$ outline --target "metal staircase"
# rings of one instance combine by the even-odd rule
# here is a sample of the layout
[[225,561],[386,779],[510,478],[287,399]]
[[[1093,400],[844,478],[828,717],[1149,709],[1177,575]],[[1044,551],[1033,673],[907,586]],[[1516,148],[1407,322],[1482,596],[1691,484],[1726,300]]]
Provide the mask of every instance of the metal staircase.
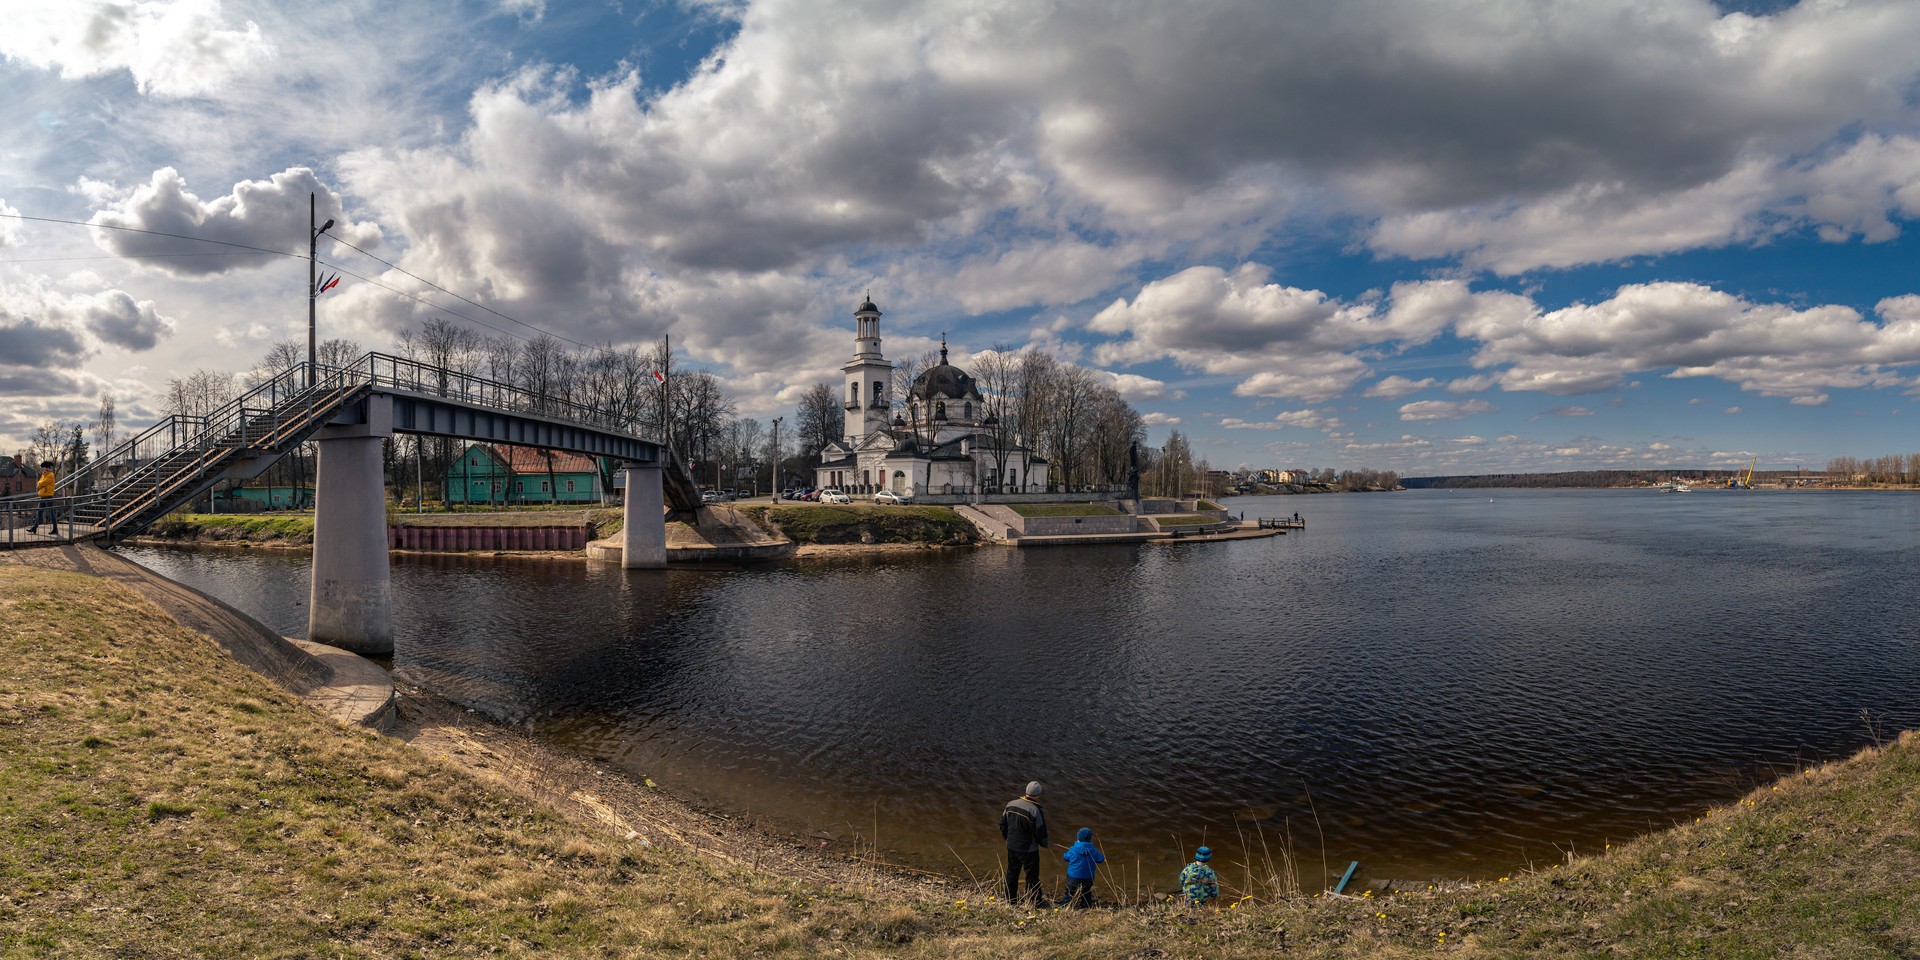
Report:
[[[377,390],[443,398],[473,409],[511,411],[628,436],[632,425],[603,410],[411,360],[371,352],[343,368],[318,368],[318,383],[308,388],[303,367],[288,369],[205,415],[172,414],[97,458],[92,465],[63,479],[50,500],[31,496],[0,499],[0,549],[89,541],[113,543],[138,534],[156,521],[208,491],[218,480],[247,480],[258,475],[345,410]],[[675,511],[693,513],[702,505],[696,483],[670,450],[663,450],[663,493]],[[34,531],[36,517],[49,510],[56,515],[53,525]]]
[[[50,502],[20,497],[0,503],[0,548],[93,540],[112,543],[137,534],[162,517],[208,491],[218,480],[253,478],[371,390],[372,385],[350,369],[330,370],[312,389],[304,386],[305,368],[291,368],[204,415],[170,415],[97,459],[91,467],[63,478]],[[33,532],[33,516],[49,506],[57,517],[49,532]]]

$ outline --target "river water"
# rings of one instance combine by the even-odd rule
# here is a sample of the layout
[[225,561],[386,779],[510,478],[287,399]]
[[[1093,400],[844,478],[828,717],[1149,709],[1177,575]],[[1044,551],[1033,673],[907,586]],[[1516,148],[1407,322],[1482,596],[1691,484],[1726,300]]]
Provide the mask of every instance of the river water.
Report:
[[[1920,561],[1920,497],[1887,493],[1495,491],[1231,499],[1247,516],[1304,513],[1307,532],[1243,542],[891,554],[723,570],[621,571],[606,565],[469,557],[395,556],[396,672],[553,742],[655,781],[671,792],[808,833],[878,845],[883,856],[960,875],[993,872],[998,810],[1029,779],[1043,780],[1056,842],[1092,825],[1121,873],[1164,885],[1195,843],[1211,843],[1232,875],[1290,849],[1309,890],[1357,859],[1377,878],[1494,877],[1668,825],[1807,762],[1842,755],[1920,720],[1920,633],[1910,600]],[[290,635],[304,632],[308,559],[298,555],[126,548],[134,560],[226,600]]]

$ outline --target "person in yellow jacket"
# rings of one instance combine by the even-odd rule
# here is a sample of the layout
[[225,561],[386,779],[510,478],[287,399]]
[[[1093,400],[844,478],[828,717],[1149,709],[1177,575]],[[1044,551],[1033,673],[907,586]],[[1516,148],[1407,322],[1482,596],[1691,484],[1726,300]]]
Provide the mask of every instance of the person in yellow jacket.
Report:
[[52,502],[55,492],[57,482],[52,461],[46,461],[41,464],[42,472],[37,482],[37,493],[40,499],[40,504],[36,513],[34,522],[30,528],[30,533],[37,533],[39,525],[44,521],[57,533],[57,523]]

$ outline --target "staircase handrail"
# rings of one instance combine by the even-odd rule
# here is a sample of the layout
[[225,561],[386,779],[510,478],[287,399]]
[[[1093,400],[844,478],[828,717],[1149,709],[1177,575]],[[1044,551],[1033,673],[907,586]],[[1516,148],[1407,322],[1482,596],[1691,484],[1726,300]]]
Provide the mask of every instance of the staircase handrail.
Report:
[[84,468],[62,479],[56,489],[70,495],[80,495],[80,482],[94,480],[97,474],[118,464],[134,465],[104,489],[108,491],[131,480],[143,465],[150,464],[162,454],[188,449],[208,449],[213,438],[224,437],[244,427],[248,407],[257,408],[264,397],[274,407],[282,399],[291,399],[304,389],[304,367],[294,367],[278,373],[205,414],[170,414],[146,429],[122,442]]

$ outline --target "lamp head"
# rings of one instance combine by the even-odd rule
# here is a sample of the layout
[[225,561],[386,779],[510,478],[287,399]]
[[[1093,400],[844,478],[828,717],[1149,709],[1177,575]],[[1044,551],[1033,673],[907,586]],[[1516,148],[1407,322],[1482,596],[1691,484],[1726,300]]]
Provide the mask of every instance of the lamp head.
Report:
[[320,226],[316,232],[316,234],[325,232],[333,226],[335,222],[333,219],[329,219]]

